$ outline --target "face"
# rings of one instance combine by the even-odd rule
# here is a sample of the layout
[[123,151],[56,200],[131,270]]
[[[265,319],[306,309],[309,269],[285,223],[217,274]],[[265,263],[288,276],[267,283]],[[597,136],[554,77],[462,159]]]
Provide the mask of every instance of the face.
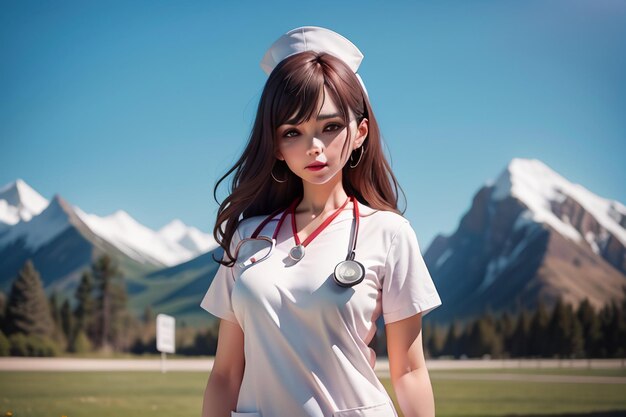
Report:
[[[305,181],[315,184],[323,184],[334,178],[338,173],[341,180],[341,171],[348,160],[351,152],[361,146],[368,134],[368,120],[364,118],[358,126],[354,114],[350,114],[350,123],[351,137],[347,138],[347,130],[339,111],[325,86],[325,94],[320,96],[319,104],[321,108],[311,119],[298,125],[283,124],[277,128],[277,141],[276,158],[285,161],[291,171]],[[349,141],[348,151],[342,156],[342,149],[346,141]],[[322,164],[322,167],[312,168],[310,164]]]

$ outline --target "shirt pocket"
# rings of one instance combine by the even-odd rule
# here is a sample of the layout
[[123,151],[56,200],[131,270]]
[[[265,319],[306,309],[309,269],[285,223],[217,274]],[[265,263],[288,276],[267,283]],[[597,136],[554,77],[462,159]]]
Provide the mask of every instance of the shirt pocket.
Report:
[[261,415],[257,412],[241,412],[231,411],[231,417],[261,417]]
[[333,413],[332,417],[392,417],[397,415],[389,402],[380,403],[380,404],[358,407],[344,410],[340,410]]

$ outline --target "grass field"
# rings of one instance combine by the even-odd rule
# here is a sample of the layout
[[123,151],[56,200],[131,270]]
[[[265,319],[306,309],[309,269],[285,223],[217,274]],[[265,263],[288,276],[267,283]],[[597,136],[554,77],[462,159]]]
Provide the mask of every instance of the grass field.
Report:
[[[145,417],[150,416],[199,417],[203,391],[208,375],[197,372],[172,372],[165,374],[154,372],[0,372],[0,417],[11,411],[14,417],[103,417],[114,416]],[[430,371],[435,397],[438,417],[477,416],[603,416],[626,416],[626,384],[550,383],[539,383],[515,381],[447,380],[446,374],[516,373],[608,376],[626,376],[623,370],[605,370],[563,369],[554,369]],[[384,384],[395,401],[390,381],[382,378]]]
[[599,368],[595,369],[557,368],[543,368],[539,369],[535,368],[494,368],[490,369],[464,369],[442,370],[430,371],[431,375],[435,373],[441,375],[445,375],[446,373],[467,374],[490,374],[494,373],[521,374],[559,375],[588,376],[599,376],[622,377],[626,377],[626,368]]

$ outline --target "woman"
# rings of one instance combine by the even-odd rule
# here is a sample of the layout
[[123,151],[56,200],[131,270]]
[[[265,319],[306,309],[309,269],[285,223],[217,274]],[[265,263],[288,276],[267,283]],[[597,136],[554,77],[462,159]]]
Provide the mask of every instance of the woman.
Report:
[[225,251],[221,264],[200,306],[221,319],[215,361],[205,390],[203,416],[296,417],[396,417],[394,405],[374,372],[375,352],[367,346],[376,333],[376,319],[382,314],[385,321],[391,380],[404,416],[434,416],[434,399],[422,349],[421,318],[442,303],[421,255],[414,230],[397,209],[397,182],[382,151],[380,135],[363,83],[356,72],[363,56],[350,41],[328,29],[308,25],[286,33],[269,48],[260,66],[270,75],[263,91],[249,144],[236,164],[217,184],[235,170],[231,193],[219,208],[214,235]]

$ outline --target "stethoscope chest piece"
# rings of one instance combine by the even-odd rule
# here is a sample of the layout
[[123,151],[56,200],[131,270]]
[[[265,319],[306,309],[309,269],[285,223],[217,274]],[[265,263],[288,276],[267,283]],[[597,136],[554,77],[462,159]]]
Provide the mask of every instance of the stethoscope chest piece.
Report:
[[[295,222],[295,206],[301,199],[297,198],[292,203],[283,213],[278,222],[271,239],[267,237],[257,237],[263,228],[275,215],[279,213],[280,209],[271,214],[262,222],[257,227],[250,238],[242,240],[239,245],[244,241],[251,240],[260,240],[265,241],[260,248],[255,247],[256,251],[250,251],[242,258],[246,261],[240,265],[245,266],[266,259],[274,248],[279,230],[287,214],[292,214],[292,229],[297,245],[291,248],[289,252],[289,258],[296,262],[300,261],[305,255],[305,245],[298,241]],[[342,287],[351,287],[363,281],[365,274],[365,267],[359,262],[354,260],[359,226],[359,214],[358,201],[354,196],[350,196],[341,208],[345,207],[348,201],[352,200],[353,204],[353,229],[351,234],[350,249],[345,260],[338,263],[334,269],[333,276],[335,283]],[[340,212],[338,209],[333,215],[325,220],[323,224],[306,240],[310,240],[333,220]]]
[[365,273],[365,269],[363,265],[359,262],[354,260],[345,260],[336,265],[334,272],[334,279],[337,284],[343,287],[350,287],[359,283],[364,279]]
[[297,261],[301,260],[304,256],[305,252],[305,247],[301,244],[298,245],[293,247],[289,252],[289,256],[292,260]]

